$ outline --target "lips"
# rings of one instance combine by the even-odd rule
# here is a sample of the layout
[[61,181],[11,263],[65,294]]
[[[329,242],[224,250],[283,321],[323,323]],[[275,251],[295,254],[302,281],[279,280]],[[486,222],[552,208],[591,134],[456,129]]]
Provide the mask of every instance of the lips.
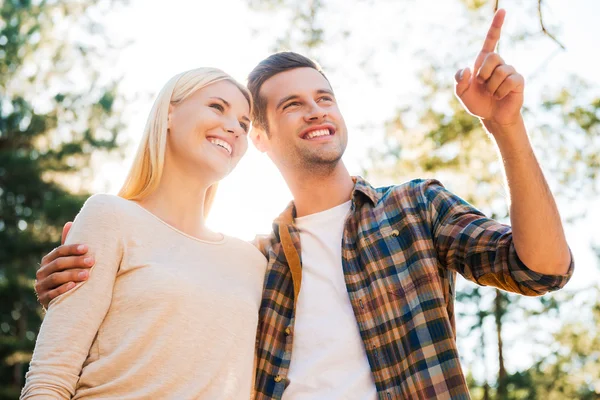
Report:
[[222,138],[213,136],[209,136],[211,137],[207,137],[207,140],[214,145],[224,150],[230,155],[231,155],[233,150],[233,146],[226,140]]
[[309,140],[322,137],[333,136],[335,133],[335,127],[331,125],[327,124],[328,125],[322,125],[311,127],[303,131],[300,135],[301,139]]

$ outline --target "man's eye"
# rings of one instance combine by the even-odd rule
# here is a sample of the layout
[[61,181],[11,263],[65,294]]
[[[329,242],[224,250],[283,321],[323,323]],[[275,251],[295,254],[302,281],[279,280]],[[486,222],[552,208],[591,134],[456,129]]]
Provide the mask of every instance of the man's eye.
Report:
[[208,106],[214,108],[220,111],[220,112],[224,112],[224,108],[221,104],[217,103],[212,103]]
[[333,101],[333,98],[329,96],[323,96],[319,98],[319,101]]
[[292,106],[296,106],[300,104],[299,102],[292,102],[287,104],[283,107],[283,111],[284,110]]

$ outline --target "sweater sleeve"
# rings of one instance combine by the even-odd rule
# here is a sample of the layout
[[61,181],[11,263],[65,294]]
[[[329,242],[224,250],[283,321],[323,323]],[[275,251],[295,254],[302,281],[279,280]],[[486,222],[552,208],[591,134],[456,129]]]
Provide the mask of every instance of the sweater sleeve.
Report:
[[90,353],[92,344],[111,303],[114,284],[123,254],[122,235],[119,228],[116,209],[118,198],[110,195],[94,195],[88,199],[74,221],[66,241],[67,244],[80,243],[88,245],[89,251],[96,261],[90,272],[89,279],[68,292],[52,300],[40,329],[29,370],[26,376],[26,382],[21,394],[21,399],[42,398],[70,398],[74,395],[83,365]]

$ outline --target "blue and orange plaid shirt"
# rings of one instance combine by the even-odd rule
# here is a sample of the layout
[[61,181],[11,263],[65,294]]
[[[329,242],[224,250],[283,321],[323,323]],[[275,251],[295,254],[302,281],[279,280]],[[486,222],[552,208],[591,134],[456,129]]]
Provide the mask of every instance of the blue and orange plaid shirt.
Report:
[[[458,355],[455,333],[454,298],[456,273],[480,285],[488,285],[519,294],[535,296],[563,287],[573,273],[573,261],[566,275],[556,276],[542,275],[527,268],[517,256],[512,239],[511,228],[488,218],[465,201],[448,191],[436,180],[415,180],[399,186],[375,188],[356,176],[350,212],[345,222],[342,244],[342,264],[348,294],[357,322],[380,399],[469,399],[469,393]],[[292,342],[294,338],[295,305],[301,288],[302,268],[299,229],[294,225],[295,209],[291,204],[273,223],[273,234],[257,243],[268,259],[258,326],[255,392],[256,399],[280,399],[289,381],[287,376],[292,358]]]

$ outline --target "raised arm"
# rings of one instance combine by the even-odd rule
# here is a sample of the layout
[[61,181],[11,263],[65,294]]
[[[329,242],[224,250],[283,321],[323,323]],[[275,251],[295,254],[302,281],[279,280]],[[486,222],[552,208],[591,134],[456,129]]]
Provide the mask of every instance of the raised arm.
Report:
[[568,247],[559,213],[553,196],[544,177],[529,140],[521,112],[523,103],[524,79],[513,67],[507,64],[495,51],[500,36],[505,14],[505,10],[499,10],[495,16],[481,50],[476,58],[472,73],[469,67],[457,72],[455,92],[467,111],[480,118],[484,126],[496,141],[504,166],[510,199],[510,216],[514,246],[519,257],[528,268],[542,274],[558,275],[567,273],[571,260],[571,255]]

